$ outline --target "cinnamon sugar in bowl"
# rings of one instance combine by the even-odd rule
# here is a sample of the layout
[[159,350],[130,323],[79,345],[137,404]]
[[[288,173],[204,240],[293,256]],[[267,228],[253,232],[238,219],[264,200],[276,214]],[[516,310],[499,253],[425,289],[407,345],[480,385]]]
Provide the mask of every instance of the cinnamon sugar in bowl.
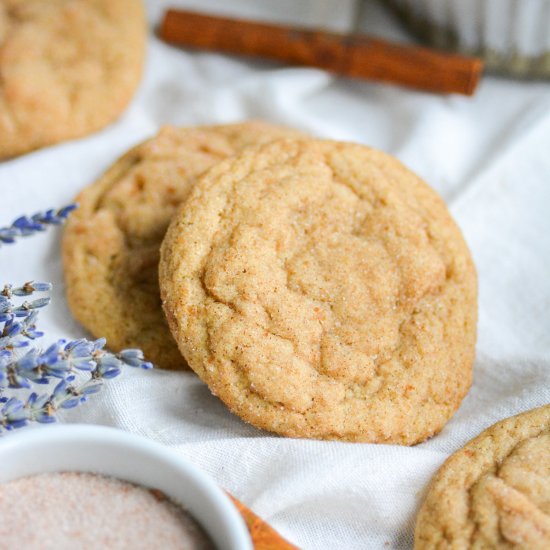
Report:
[[[33,548],[87,548],[98,547],[121,548],[150,548],[156,529],[163,549],[189,549],[252,550],[252,544],[244,522],[226,494],[208,476],[168,448],[144,438],[111,428],[83,425],[66,425],[23,430],[0,439],[0,509],[4,506],[3,521],[13,547],[30,547],[28,541],[32,541]],[[36,505],[42,509],[33,514]],[[24,533],[25,528],[33,533]]]

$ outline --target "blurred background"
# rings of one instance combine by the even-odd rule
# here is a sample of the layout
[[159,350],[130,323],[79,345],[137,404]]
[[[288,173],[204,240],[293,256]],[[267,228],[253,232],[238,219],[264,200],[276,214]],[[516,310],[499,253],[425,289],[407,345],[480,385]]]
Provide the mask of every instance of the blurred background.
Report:
[[158,20],[166,7],[172,6],[219,15],[314,28],[323,28],[345,33],[356,32],[403,42],[421,42],[427,45],[446,50],[482,56],[488,71],[523,77],[550,77],[550,0],[302,0],[235,0],[229,3],[222,0],[181,0],[173,2],[159,1],[148,5],[150,18]]

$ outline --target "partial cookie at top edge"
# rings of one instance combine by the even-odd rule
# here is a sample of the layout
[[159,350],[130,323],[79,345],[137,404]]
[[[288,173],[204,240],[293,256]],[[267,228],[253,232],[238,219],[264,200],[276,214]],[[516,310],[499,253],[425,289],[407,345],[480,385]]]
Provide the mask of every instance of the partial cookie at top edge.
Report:
[[418,515],[415,534],[415,549],[448,548],[459,550],[473,548],[522,548],[528,550],[545,550],[550,547],[550,404],[501,421],[487,429],[457,452],[446,461],[432,480],[428,494]]
[[293,129],[253,121],[234,125],[188,128],[164,127],[158,135],[135,147],[120,159],[96,182],[83,190],[76,199],[80,206],[70,217],[63,235],[63,259],[68,303],[74,317],[96,337],[105,336],[111,349],[118,350],[130,347],[141,348],[148,359],[160,367],[172,369],[186,367],[166,324],[160,302],[158,286],[158,260],[160,244],[173,212],[185,199],[197,176],[218,162],[249,145],[299,133]]
[[182,210],[174,218],[162,244],[160,268],[161,296],[170,327],[187,362],[235,414],[258,427],[289,436],[409,444],[417,443],[438,432],[456,409],[470,386],[477,318],[477,289],[475,269],[463,237],[438,195],[394,158],[361,145],[324,141],[286,140],[253,148],[214,167],[199,180]]

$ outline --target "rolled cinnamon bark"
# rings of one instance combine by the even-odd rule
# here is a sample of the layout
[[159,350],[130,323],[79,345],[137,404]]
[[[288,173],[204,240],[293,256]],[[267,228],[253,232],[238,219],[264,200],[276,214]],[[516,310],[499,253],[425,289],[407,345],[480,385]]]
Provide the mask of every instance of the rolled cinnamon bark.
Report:
[[391,83],[437,93],[455,93],[467,95],[473,94],[482,72],[482,62],[476,58],[444,53],[420,47],[399,45],[383,40],[356,35],[346,35],[301,29],[205,15],[187,11],[169,9],[166,13],[160,28],[160,37],[171,43],[216,51],[275,59],[291,64],[318,67],[340,75]]

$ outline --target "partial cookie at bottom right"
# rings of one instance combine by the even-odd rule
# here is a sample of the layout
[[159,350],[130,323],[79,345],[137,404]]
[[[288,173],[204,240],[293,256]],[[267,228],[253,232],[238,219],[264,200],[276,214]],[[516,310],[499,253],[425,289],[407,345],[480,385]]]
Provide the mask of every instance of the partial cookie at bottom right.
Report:
[[456,549],[518,549],[541,550],[550,548],[550,404],[504,420],[487,429],[447,460],[434,478],[417,520],[415,536],[415,549],[449,548]]

